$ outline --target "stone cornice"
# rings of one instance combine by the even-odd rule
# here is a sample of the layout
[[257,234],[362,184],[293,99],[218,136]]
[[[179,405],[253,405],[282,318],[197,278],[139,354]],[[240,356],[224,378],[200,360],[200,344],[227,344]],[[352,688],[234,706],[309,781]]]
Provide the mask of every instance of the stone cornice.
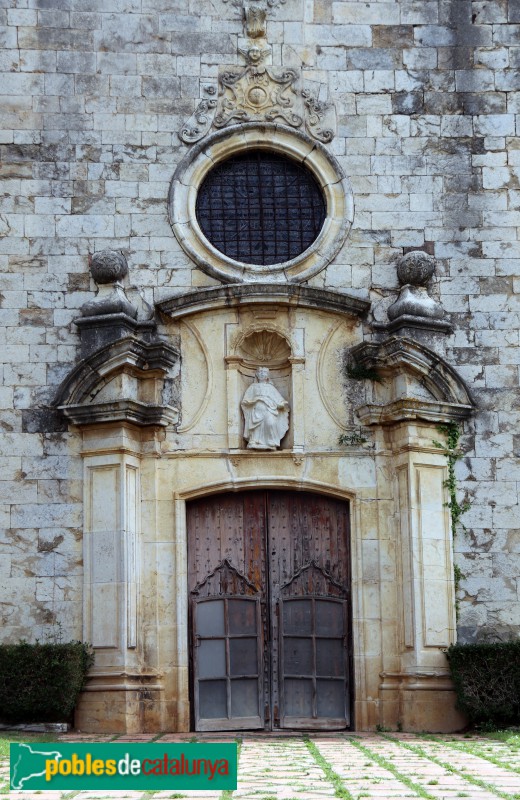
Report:
[[402,421],[425,420],[437,423],[446,423],[464,420],[470,416],[473,411],[473,406],[431,401],[413,398],[405,398],[382,405],[376,404],[367,404],[357,408],[356,413],[363,425],[387,425]]
[[[162,400],[164,380],[179,361],[179,351],[162,341],[144,342],[132,336],[128,336],[100,349],[82,360],[67,377],[59,388],[54,403],[71,423],[79,426],[98,425],[103,423],[124,422],[139,426],[165,426],[177,424],[179,416],[178,410]],[[119,388],[112,389],[113,381],[124,375],[132,379],[124,382],[124,396]],[[139,386],[144,381],[148,388],[143,402]]]
[[95,425],[102,423],[125,422],[136,425],[140,427],[155,426],[165,427],[178,422],[179,414],[178,409],[171,406],[163,406],[147,404],[131,399],[123,399],[118,401],[113,401],[95,404],[89,404],[66,406],[59,406],[65,417],[73,424],[78,426]]
[[453,333],[453,327],[450,322],[440,319],[435,319],[424,317],[420,317],[409,315],[403,315],[387,323],[373,323],[372,327],[375,331],[388,334],[399,333],[406,335],[406,331],[423,331],[431,334],[439,333],[447,335]]
[[249,305],[267,304],[310,308],[359,317],[365,316],[370,307],[370,302],[346,293],[293,284],[253,283],[241,283],[199,289],[176,295],[157,304],[157,308],[164,314],[174,320],[203,311]]

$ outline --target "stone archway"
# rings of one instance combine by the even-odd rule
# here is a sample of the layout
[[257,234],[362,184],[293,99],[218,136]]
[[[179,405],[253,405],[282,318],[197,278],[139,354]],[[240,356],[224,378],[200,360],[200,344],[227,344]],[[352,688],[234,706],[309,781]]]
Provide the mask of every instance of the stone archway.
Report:
[[[438,423],[464,419],[472,412],[472,400],[460,377],[439,354],[402,336],[361,344],[359,318],[367,306],[356,299],[306,287],[259,286],[211,287],[163,302],[160,308],[168,324],[168,341],[142,342],[135,332],[86,356],[61,387],[57,402],[69,420],[82,430],[84,465],[85,638],[95,643],[97,660],[79,707],[78,722],[83,730],[102,731],[108,727],[129,732],[190,729],[190,696],[186,504],[203,496],[257,489],[319,493],[349,500],[352,528],[352,619],[355,721],[359,730],[401,723],[405,729],[455,730],[460,725],[443,650],[455,637],[452,538],[445,493],[446,461],[435,444]],[[252,452],[244,446],[240,416],[241,372],[267,354],[282,380],[291,375],[292,441],[275,452]],[[382,374],[385,382],[363,385],[364,405],[355,391],[344,393],[340,358],[348,350],[357,363]],[[365,441],[339,446],[338,433],[348,429],[355,414],[371,431]],[[225,569],[225,552],[195,582],[202,584],[216,568]],[[174,401],[178,400],[184,423],[178,425]],[[266,346],[273,342],[282,345],[279,355]],[[254,585],[242,567],[230,565]],[[323,395],[332,386],[332,397]]]

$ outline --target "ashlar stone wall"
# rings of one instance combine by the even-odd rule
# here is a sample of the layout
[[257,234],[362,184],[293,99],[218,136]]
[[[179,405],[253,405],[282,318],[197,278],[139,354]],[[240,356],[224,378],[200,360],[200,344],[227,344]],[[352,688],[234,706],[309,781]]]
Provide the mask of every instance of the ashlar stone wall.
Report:
[[[55,391],[79,358],[79,335],[73,321],[96,290],[88,269],[91,254],[105,248],[124,251],[128,261],[127,294],[145,320],[152,304],[179,291],[217,283],[191,264],[172,233],[167,214],[167,191],[176,166],[188,149],[177,135],[200,101],[202,84],[216,84],[219,67],[244,64],[238,48],[246,46],[241,3],[233,0],[0,0],[1,190],[0,196],[1,448],[0,615],[3,639],[55,635],[58,622],[65,637],[82,635],[82,473],[78,437],[51,406]],[[502,633],[518,630],[520,619],[519,409],[520,323],[520,0],[282,0],[267,4],[267,35],[273,66],[297,68],[319,99],[335,104],[338,133],[328,146],[351,180],[356,207],[352,232],[343,249],[310,285],[347,291],[372,301],[374,320],[383,321],[398,289],[395,260],[409,249],[423,249],[435,257],[438,268],[430,291],[449,314],[455,332],[447,338],[447,356],[472,390],[479,411],[465,427],[464,458],[457,467],[461,490],[473,503],[456,541],[456,560],[464,574],[460,592],[460,636],[471,641],[480,629]],[[369,318],[364,332],[372,336]]]

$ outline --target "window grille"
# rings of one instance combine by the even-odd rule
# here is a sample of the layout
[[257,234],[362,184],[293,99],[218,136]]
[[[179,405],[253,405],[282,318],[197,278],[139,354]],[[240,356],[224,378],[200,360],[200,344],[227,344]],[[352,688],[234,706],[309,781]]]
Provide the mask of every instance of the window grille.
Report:
[[319,185],[306,167],[284,156],[260,150],[250,150],[245,153],[229,158],[210,171],[199,188],[196,204],[196,215],[201,230],[216,249],[230,258],[244,263],[265,265],[276,264],[291,260],[306,250],[318,236],[326,216],[325,201]]

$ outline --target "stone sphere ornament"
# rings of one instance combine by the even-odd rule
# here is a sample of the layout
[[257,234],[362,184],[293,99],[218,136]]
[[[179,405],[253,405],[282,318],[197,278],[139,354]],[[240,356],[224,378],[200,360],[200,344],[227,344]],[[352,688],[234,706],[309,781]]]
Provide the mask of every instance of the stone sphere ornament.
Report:
[[399,259],[397,263],[397,275],[401,285],[425,286],[432,277],[435,271],[435,259],[431,256],[423,251],[410,251]]
[[107,249],[94,253],[91,260],[90,270],[94,281],[99,285],[114,283],[122,280],[128,273],[128,266],[125,256],[120,252]]
[[435,300],[429,296],[426,286],[435,272],[435,259],[423,251],[411,251],[398,260],[397,267],[397,274],[401,287],[398,298],[387,310],[388,318],[393,321],[406,317],[435,320],[442,320],[445,315],[442,306]]
[[125,256],[120,252],[106,249],[95,253],[92,257],[90,266],[91,274],[98,287],[97,294],[94,299],[86,302],[81,308],[82,317],[106,316],[116,314],[124,314],[133,319],[137,318],[137,308],[127,299],[124,288],[121,284],[122,279],[128,274],[128,266]]

